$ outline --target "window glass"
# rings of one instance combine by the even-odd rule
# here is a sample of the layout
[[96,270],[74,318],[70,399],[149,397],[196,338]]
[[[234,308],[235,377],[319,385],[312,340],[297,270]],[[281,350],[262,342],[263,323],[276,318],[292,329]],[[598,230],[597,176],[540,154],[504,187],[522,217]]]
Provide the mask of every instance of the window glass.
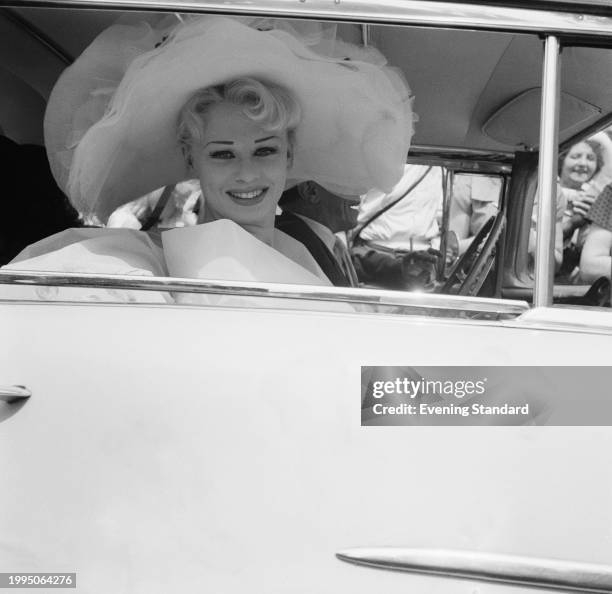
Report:
[[[555,258],[554,303],[599,306],[609,304],[609,291],[606,279],[610,279],[610,249],[612,245],[612,221],[610,217],[612,170],[612,129],[606,125],[607,117],[612,111],[612,103],[606,82],[612,74],[612,50],[578,47],[567,47],[562,51],[561,100],[559,136],[562,143],[559,151],[556,204],[554,260]],[[538,194],[534,186],[534,204],[531,214],[527,265],[532,269],[536,243]],[[591,130],[590,134],[582,134],[581,130]],[[604,124],[597,129],[598,121]]]
[[558,205],[562,236],[562,260],[555,277],[555,282],[559,284],[590,284],[602,276],[610,276],[610,266],[602,260],[591,239],[583,258],[582,254],[590,233],[597,228],[612,231],[612,221],[608,220],[610,207],[608,196],[610,192],[609,185],[612,181],[612,130],[606,129],[581,141],[573,143],[566,149],[561,151],[559,159],[559,190]]
[[[252,281],[501,297],[501,259],[506,212],[503,196],[510,179],[515,151],[532,148],[537,142],[542,46],[537,36],[441,29],[255,18],[231,19],[205,16],[47,8],[12,8],[1,15],[0,74],[3,80],[0,114],[4,160],[12,175],[10,209],[0,232],[0,266],[17,270]],[[212,39],[232,27],[299,40],[301,52],[312,52],[333,59],[337,74],[326,79],[314,75],[309,86],[295,79],[273,51],[261,60],[282,71],[300,109],[282,107],[289,114],[277,133],[259,135],[262,126],[225,101],[204,124],[193,114],[206,108],[172,104],[173,118],[163,111],[174,99],[159,86],[158,79],[173,79],[164,88],[178,88],[188,77],[179,70],[164,70],[164,59],[179,48],[182,33],[190,27],[205,27]],[[171,144],[159,136],[129,136],[146,121],[158,122],[168,118]],[[242,59],[254,51],[242,38],[216,60]],[[73,288],[35,290],[35,298],[51,300],[79,294]],[[265,226],[248,218],[265,207]],[[223,175],[238,163],[242,168],[229,183]],[[122,302],[140,301],[119,292],[112,297]],[[397,156],[414,127],[410,149]],[[180,167],[186,172],[181,178],[163,175]],[[148,64],[160,64],[155,74],[147,71]]]
[[[359,213],[359,224],[352,240],[352,253],[360,279],[364,285],[407,290],[426,290],[453,293],[458,291],[466,274],[472,271],[480,250],[501,210],[503,177],[499,175],[472,174],[457,172],[444,166],[408,163],[399,187],[392,193],[372,192],[362,198]],[[482,287],[494,255],[492,249],[489,257],[483,260],[479,286]],[[477,243],[469,250],[475,239]]]

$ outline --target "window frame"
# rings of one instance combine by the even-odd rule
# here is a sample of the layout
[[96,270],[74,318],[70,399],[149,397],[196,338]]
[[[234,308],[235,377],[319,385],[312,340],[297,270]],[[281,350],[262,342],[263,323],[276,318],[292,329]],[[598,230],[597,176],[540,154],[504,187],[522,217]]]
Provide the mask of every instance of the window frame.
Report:
[[[330,0],[305,3],[292,0],[260,0],[256,6],[235,0],[224,1],[186,0],[179,2],[170,0],[28,0],[28,7],[70,8],[178,12],[195,12],[324,20],[446,28],[519,33],[544,34],[545,53],[543,62],[541,130],[539,186],[542,190],[538,216],[541,223],[536,253],[535,306],[548,307],[552,305],[553,264],[551,247],[554,222],[555,175],[557,156],[559,89],[559,62],[563,38],[579,38],[594,42],[612,39],[612,17],[605,16],[605,8],[593,7],[589,14],[577,11],[559,12],[538,8],[529,8],[426,0],[415,0],[408,3],[404,0]],[[59,284],[91,286],[92,275],[55,275],[31,273],[17,274],[0,271],[0,283],[35,284],[48,285],[50,277]],[[150,278],[123,280],[111,275],[103,275],[107,282],[115,281],[114,288],[121,288],[126,282],[132,289],[137,286],[149,291]],[[478,298],[459,298],[452,296],[441,296],[443,300],[457,301],[450,309],[459,309]],[[188,285],[198,292],[205,284],[221,289],[219,283],[183,282],[182,289]],[[324,300],[330,291],[313,288],[305,292],[312,296],[318,292]],[[416,296],[421,307],[427,307],[428,297],[421,294]],[[251,290],[247,283],[231,283],[234,289]],[[346,291],[338,291],[350,302],[357,296]],[[17,6],[15,1],[0,0],[0,6]],[[487,300],[501,308],[505,300]],[[432,296],[434,308],[439,296]],[[412,296],[405,296],[408,302],[412,302]]]

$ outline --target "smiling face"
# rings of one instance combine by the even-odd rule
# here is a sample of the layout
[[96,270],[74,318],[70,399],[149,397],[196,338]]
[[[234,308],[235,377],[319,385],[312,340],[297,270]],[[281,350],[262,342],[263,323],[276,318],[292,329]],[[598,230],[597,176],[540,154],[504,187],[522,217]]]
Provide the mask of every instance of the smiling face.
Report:
[[289,165],[287,131],[268,131],[244,115],[242,107],[224,102],[210,107],[206,114],[201,143],[194,144],[192,151],[193,169],[200,181],[205,202],[206,220],[230,219],[242,226],[273,227],[277,203],[284,189]]
[[585,142],[581,142],[572,146],[564,159],[561,171],[561,184],[566,187],[576,189],[580,189],[583,183],[589,182],[597,170],[597,156],[591,146]]

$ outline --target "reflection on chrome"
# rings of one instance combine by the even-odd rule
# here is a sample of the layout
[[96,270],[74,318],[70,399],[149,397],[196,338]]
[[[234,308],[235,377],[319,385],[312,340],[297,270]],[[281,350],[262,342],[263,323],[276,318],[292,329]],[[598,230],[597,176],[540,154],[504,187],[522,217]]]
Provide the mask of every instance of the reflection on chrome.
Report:
[[0,270],[0,285],[15,285],[127,289],[141,291],[165,291],[179,293],[217,294],[337,302],[406,308],[413,308],[424,315],[447,314],[456,312],[464,317],[476,317],[480,314],[489,319],[513,318],[529,311],[527,302],[495,299],[355,288],[314,286],[240,281],[186,279],[162,277],[142,277],[126,275],[87,274],[75,273],[34,273],[30,271]]
[[[422,0],[413,0],[408,4],[403,0],[344,0],[337,2],[330,0],[309,0],[303,3],[292,0],[260,0],[256,3],[234,0],[205,1],[201,0],[71,0],[70,7],[89,6],[115,8],[126,8],[168,10],[176,12],[202,11],[250,15],[257,14],[301,18],[340,19],[398,24],[430,25],[473,29],[508,30],[554,34],[576,34],[601,36],[612,34],[612,18],[577,12],[566,12],[504,7],[485,7],[479,4],[467,4]],[[28,4],[34,6],[66,5],[66,0],[29,0]]]
[[574,592],[603,593],[612,593],[612,567],[567,561],[542,559],[466,551],[417,549],[385,547],[358,548],[341,551],[336,555],[340,560],[356,564],[378,568],[477,580]]

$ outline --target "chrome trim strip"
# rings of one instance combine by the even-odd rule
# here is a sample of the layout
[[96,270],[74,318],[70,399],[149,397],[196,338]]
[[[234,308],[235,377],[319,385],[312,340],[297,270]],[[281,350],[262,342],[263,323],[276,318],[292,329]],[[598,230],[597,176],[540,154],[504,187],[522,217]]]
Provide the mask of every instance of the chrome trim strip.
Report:
[[473,173],[494,174],[511,172],[514,154],[510,153],[494,152],[484,150],[440,147],[425,145],[412,145],[406,159],[407,163],[438,165],[451,169],[457,172],[461,171]]
[[535,267],[534,306],[539,307],[551,305],[553,300],[554,240],[556,218],[557,158],[560,86],[560,46],[559,39],[550,35],[545,42],[542,82],[542,99],[540,121],[540,151],[538,173],[538,189],[539,201],[537,215],[537,229]]
[[79,287],[124,289],[148,291],[161,291],[187,293],[206,293],[321,301],[325,301],[407,307],[430,310],[491,313],[512,316],[518,316],[530,310],[527,302],[506,300],[418,293],[371,289],[266,283],[238,281],[185,279],[164,277],[141,277],[126,275],[115,275],[68,273],[46,273],[0,269],[0,285],[7,284],[38,286]]
[[[455,176],[454,170],[450,169],[442,169],[442,192],[443,196],[442,213],[442,230],[439,250],[441,254],[447,254],[447,249],[449,233],[446,231],[450,229],[450,216],[451,204],[453,200],[453,191]],[[446,264],[446,257],[445,264],[440,267],[436,280],[440,282],[444,282],[444,275],[449,269]]]
[[598,307],[588,307],[573,305],[559,305],[549,308],[534,308],[514,320],[510,321],[508,325],[514,327],[550,331],[601,334],[612,335],[612,312],[610,308]]
[[384,547],[347,549],[336,554],[338,559],[351,563],[383,569],[395,570],[483,581],[560,590],[564,591],[603,594],[612,593],[612,567],[567,561],[534,558],[464,551],[416,549]]
[[459,161],[441,156],[437,157],[419,156],[409,157],[407,162],[411,164],[430,165],[435,165],[443,167],[456,173],[480,174],[489,175],[501,175],[510,174],[513,168],[509,165],[498,163],[489,163],[482,161],[467,160]]
[[542,332],[556,332],[566,334],[586,334],[595,335],[612,336],[612,328],[606,325],[596,325],[576,324],[557,322],[548,322],[544,321],[538,322],[525,321],[520,318],[506,321],[503,327]]
[[514,153],[505,151],[495,151],[484,149],[474,149],[458,147],[450,147],[434,145],[427,145],[411,144],[408,155],[408,159],[416,155],[447,155],[455,158],[472,159],[486,161],[504,162],[511,163],[514,158]]
[[31,397],[31,393],[28,389],[23,386],[0,386],[0,401],[11,403],[17,401],[23,400]]
[[[395,24],[407,24],[427,26],[508,31],[553,35],[605,36],[612,34],[612,17],[586,13],[494,6],[425,0],[259,0],[255,3],[251,0],[21,0],[18,4],[22,6],[51,6],[147,10],[163,10],[175,12],[186,12],[201,11],[250,15],[257,14],[281,17],[290,17]],[[15,5],[17,0],[0,0],[0,5]],[[601,14],[610,14],[602,6]]]

